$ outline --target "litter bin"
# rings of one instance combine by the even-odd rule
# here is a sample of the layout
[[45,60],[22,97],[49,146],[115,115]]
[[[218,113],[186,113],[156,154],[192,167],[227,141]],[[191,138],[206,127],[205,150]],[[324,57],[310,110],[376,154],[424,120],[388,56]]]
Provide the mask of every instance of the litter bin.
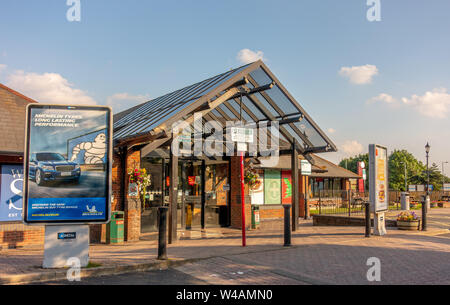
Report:
[[124,212],[122,211],[113,211],[115,212],[111,212],[111,221],[107,224],[106,233],[106,240],[107,244],[116,244],[123,243],[124,241]]
[[251,223],[252,229],[259,229],[260,225],[260,217],[259,206],[252,205],[251,210]]
[[401,192],[401,209],[404,210],[410,210],[410,194],[407,192]]

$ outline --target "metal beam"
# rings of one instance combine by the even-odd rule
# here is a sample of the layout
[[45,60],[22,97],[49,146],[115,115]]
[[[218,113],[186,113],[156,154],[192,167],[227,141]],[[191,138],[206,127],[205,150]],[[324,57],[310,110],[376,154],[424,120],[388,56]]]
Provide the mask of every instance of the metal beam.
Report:
[[[267,102],[282,116],[286,115],[285,114],[283,110],[276,104],[266,92],[262,91],[260,93]],[[314,146],[311,141],[307,138],[307,136],[300,131],[293,123],[289,123],[289,125],[294,131],[303,141],[307,146],[312,147]],[[260,85],[249,75],[249,80],[252,85],[256,87]]]
[[171,148],[169,168],[169,184],[170,182],[169,189],[169,243],[171,244],[177,240],[177,215],[178,183],[178,156],[173,153]]
[[299,205],[299,172],[298,167],[299,163],[298,152],[296,148],[295,149],[296,144],[296,140],[294,137],[294,142],[292,146],[291,163],[291,168],[292,190],[292,231],[295,232],[298,228]]
[[202,160],[201,165],[201,228],[204,229],[205,229],[205,218],[206,198],[206,164],[205,160]]

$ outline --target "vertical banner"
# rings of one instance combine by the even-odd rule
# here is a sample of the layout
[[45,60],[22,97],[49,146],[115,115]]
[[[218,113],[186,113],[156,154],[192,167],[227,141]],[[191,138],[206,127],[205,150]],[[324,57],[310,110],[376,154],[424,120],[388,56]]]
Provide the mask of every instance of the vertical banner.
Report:
[[370,201],[372,205],[372,212],[379,212],[388,210],[388,190],[389,186],[388,181],[388,171],[387,167],[388,163],[387,156],[387,148],[380,145],[371,144],[369,147],[369,167],[370,196]]
[[1,183],[0,196],[0,222],[14,221],[18,221],[22,220],[22,200],[23,178],[23,165],[1,165],[1,175],[0,179]]
[[258,170],[257,173],[258,173],[260,177],[259,180],[261,183],[254,189],[250,189],[251,204],[262,205],[264,204],[264,180],[262,176],[263,176],[263,171]]
[[24,210],[23,219],[26,224],[63,224],[72,223],[76,224],[103,223],[109,222],[110,210],[111,183],[112,136],[111,127],[111,108],[101,106],[73,106],[30,104],[27,108],[26,141],[24,187]]
[[282,192],[281,197],[282,195],[281,202],[283,204],[291,204],[292,202],[292,177],[290,169],[289,171],[282,171],[281,176],[282,182],[281,180]]
[[264,184],[264,188],[265,204],[281,204],[281,172],[278,170],[265,170],[264,177],[265,182]]

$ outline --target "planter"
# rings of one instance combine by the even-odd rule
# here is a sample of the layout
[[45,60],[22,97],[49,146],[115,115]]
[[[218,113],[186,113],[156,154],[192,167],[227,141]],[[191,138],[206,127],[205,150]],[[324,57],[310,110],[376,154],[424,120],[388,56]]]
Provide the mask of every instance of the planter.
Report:
[[439,208],[443,208],[444,207],[444,203],[443,202],[439,202],[438,205]]
[[434,202],[430,203],[430,207],[432,208],[436,208],[437,206],[437,204],[435,202],[433,203]]
[[397,226],[399,230],[418,230],[419,225],[419,221],[397,221]]

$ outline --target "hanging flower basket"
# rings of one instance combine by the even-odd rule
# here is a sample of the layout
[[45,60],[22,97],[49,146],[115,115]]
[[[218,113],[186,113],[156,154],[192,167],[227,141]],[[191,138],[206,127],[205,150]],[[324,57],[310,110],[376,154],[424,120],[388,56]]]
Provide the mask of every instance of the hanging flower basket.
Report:
[[259,175],[252,169],[250,169],[246,171],[244,175],[244,182],[248,185],[251,190],[254,190],[259,188],[262,182],[261,181],[259,178]]

